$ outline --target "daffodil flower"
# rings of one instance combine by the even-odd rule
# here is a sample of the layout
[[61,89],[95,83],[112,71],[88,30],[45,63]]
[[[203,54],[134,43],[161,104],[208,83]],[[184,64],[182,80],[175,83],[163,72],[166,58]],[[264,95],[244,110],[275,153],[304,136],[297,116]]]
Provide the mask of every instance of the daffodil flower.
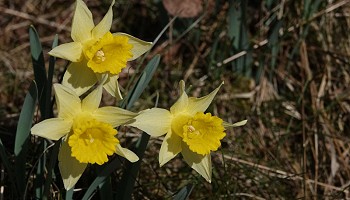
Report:
[[95,26],[93,21],[92,14],[85,4],[82,0],[77,0],[72,25],[71,35],[73,42],[63,44],[56,47],[49,52],[50,55],[62,58],[71,61],[63,78],[62,84],[74,90],[79,96],[85,92],[95,84],[100,79],[102,74],[107,74],[109,77],[103,87],[113,96],[118,98],[122,98],[119,90],[118,81],[118,75],[122,69],[126,67],[127,62],[136,59],[151,48],[152,43],[143,41],[124,33],[117,33],[111,34],[110,29],[112,24],[113,12],[112,8],[115,2],[113,1],[108,11],[102,20]]
[[117,132],[114,127],[130,122],[137,114],[120,108],[109,106],[99,108],[102,95],[102,86],[100,85],[81,101],[76,93],[69,88],[59,84],[54,84],[54,87],[58,112],[58,117],[45,120],[33,126],[31,130],[32,134],[52,140],[58,140],[62,137],[62,141],[58,157],[59,163],[59,167],[63,180],[65,188],[68,190],[74,186],[86,168],[88,163],[96,163],[100,165],[108,161],[108,157],[115,153],[126,158],[132,162],[138,161],[138,156],[126,148],[122,148],[116,136]]
[[189,98],[184,89],[185,85],[182,80],[180,83],[180,90],[181,96],[173,106],[169,110],[158,108],[154,108],[141,112],[130,125],[138,128],[144,131],[150,135],[156,137],[166,134],[159,153],[159,162],[161,167],[181,152],[182,155],[185,161],[190,166],[209,182],[211,182],[211,178],[212,170],[210,152],[212,151],[216,151],[221,144],[220,141],[225,135],[224,128],[241,126],[246,124],[247,120],[245,120],[232,124],[225,122],[220,118],[204,112],[208,107],[217,93],[222,84],[208,95],[200,98],[191,97]]

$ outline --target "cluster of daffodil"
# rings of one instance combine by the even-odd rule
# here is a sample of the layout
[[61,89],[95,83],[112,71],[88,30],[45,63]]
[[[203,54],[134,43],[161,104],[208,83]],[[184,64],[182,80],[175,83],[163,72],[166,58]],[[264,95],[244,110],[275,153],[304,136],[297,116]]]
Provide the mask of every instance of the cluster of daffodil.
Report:
[[[204,113],[217,93],[222,84],[208,95],[201,98],[187,97],[184,81],[180,81],[180,97],[174,105],[169,110],[158,108],[149,109],[136,113],[113,106],[99,107],[103,88],[114,97],[122,99],[118,84],[118,75],[128,62],[137,58],[149,50],[152,44],[123,33],[110,33],[112,21],[114,0],[104,18],[95,26],[90,11],[82,0],[77,0],[72,25],[71,35],[73,42],[60,45],[48,53],[51,55],[72,61],[64,75],[62,84],[54,84],[54,88],[58,113],[57,117],[45,120],[33,126],[31,130],[32,134],[52,140],[61,140],[61,145],[58,157],[59,161],[59,168],[63,179],[64,185],[67,190],[75,185],[89,163],[101,165],[108,161],[108,157],[115,153],[126,158],[131,162],[136,162],[139,158],[135,153],[121,146],[116,136],[118,132],[115,128],[121,125],[126,125],[136,127],[152,136],[157,137],[166,134],[159,153],[159,162],[162,166],[181,152],[184,159],[188,164],[208,181],[211,182],[211,151],[216,151],[220,145],[220,141],[225,135],[225,128],[244,125],[246,120],[233,124],[226,123],[221,119],[208,113]],[[81,95],[88,92],[91,88],[95,88],[82,99]]]

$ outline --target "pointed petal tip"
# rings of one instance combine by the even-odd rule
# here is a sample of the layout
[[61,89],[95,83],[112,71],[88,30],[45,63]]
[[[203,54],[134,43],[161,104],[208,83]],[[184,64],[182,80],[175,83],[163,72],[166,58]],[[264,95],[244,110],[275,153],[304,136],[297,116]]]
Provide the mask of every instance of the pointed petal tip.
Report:
[[48,52],[49,55],[71,61],[72,62],[80,62],[82,59],[83,47],[81,43],[77,42],[68,42],[70,43],[65,43],[55,47]]
[[131,58],[127,61],[131,61],[136,59],[148,51],[153,47],[153,43],[151,42],[147,42],[137,38],[131,35],[125,33],[119,32],[115,33],[112,34],[114,35],[119,35],[127,37],[129,39],[128,42],[129,44],[133,45],[133,49],[132,47],[131,52],[133,54],[132,58]]
[[163,162],[159,161],[159,166],[162,167],[167,163],[165,162]]
[[72,24],[71,36],[74,42],[83,42],[88,40],[91,39],[91,32],[95,25],[94,24],[91,11],[90,11],[85,3],[81,0],[77,0],[76,3],[73,19]]
[[245,120],[241,121],[243,126],[244,125],[246,124],[248,120]]
[[64,186],[66,190],[67,191],[73,188],[73,186],[65,184],[65,183],[64,181]]
[[134,163],[138,161],[139,161],[139,157],[132,151],[126,148],[121,147],[120,143],[119,145],[118,143],[116,146],[116,154],[117,154],[125,158],[131,162]]
[[237,122],[233,124],[227,122],[223,122],[223,125],[225,128],[234,127],[244,126],[247,122],[249,120],[243,120],[238,122]]

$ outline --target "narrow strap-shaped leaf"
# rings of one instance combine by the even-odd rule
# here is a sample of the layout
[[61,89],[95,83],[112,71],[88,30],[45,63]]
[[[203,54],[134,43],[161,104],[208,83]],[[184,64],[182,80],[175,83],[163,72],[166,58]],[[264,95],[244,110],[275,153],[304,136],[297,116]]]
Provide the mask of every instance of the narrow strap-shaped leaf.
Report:
[[173,196],[173,200],[184,200],[188,199],[188,198],[192,191],[194,187],[194,185],[193,184],[189,184],[180,189],[180,191],[179,191],[175,194]]
[[312,17],[314,13],[318,11],[322,0],[316,0],[312,1],[310,0],[306,0],[305,2],[306,4],[304,5],[303,16],[304,19],[307,23],[301,28],[300,29],[299,37],[296,44],[293,48],[289,56],[290,60],[294,60],[292,59],[297,55],[300,50],[300,46],[307,36],[308,35],[311,24],[311,23],[307,21]]
[[70,189],[71,190],[66,191],[65,200],[73,200],[74,187]]
[[48,112],[47,110],[46,112],[46,103],[45,96],[46,98],[47,76],[45,66],[45,62],[44,60],[42,48],[39,37],[37,33],[37,32],[33,26],[30,26],[29,31],[30,47],[32,59],[34,74],[35,80],[37,85],[39,104],[41,115],[44,119],[47,118]]
[[122,177],[120,186],[118,189],[117,196],[121,199],[126,200],[131,199],[131,197],[136,179],[141,166],[142,159],[144,155],[150,136],[147,133],[143,132],[141,136],[138,140],[133,151],[138,155],[139,159],[137,162],[133,163],[128,162],[126,165],[125,170]]
[[[121,180],[121,185],[118,190],[117,195],[123,199],[131,199],[131,195],[133,190],[135,181],[139,171],[144,153],[146,149],[150,136],[143,132],[141,136],[138,140],[133,151],[139,156],[139,161],[132,163],[128,162],[127,164]],[[129,100],[127,102],[123,102],[123,106],[126,106],[126,109],[129,109],[133,104],[140,96],[144,90],[151,80],[155,71],[159,64],[160,56],[156,55],[147,65],[145,69],[125,100]]]
[[82,199],[82,200],[86,200],[90,199],[92,195],[98,186],[105,181],[108,176],[114,171],[121,166],[120,157],[119,157],[117,158],[116,158],[111,162],[106,165],[108,166],[103,167],[101,171],[100,171],[98,175],[85,193]]
[[134,86],[130,91],[126,97],[122,102],[121,107],[123,108],[130,109],[135,102],[140,96],[150,81],[153,76],[153,75],[159,64],[160,59],[160,55],[155,55],[157,56],[153,57],[147,65]]
[[45,181],[44,190],[42,198],[43,200],[50,199],[49,195],[51,182],[52,182],[52,177],[54,169],[54,168],[56,165],[59,151],[61,140],[59,140],[55,142],[55,144],[52,149],[50,158],[50,162],[47,169],[47,177]]
[[15,156],[15,171],[17,183],[19,194],[22,198],[25,193],[26,179],[25,169],[27,152],[28,152],[28,140],[30,136],[30,130],[32,126],[32,123],[36,106],[37,96],[37,89],[36,84],[33,80],[29,88],[29,91],[26,96],[24,102],[20,115],[17,127],[16,133],[14,150]]
[[[12,190],[13,191],[17,191],[16,181],[16,177],[13,170],[12,166],[7,155],[6,154],[5,148],[2,142],[1,137],[0,140],[0,160],[3,164],[6,171],[9,177],[9,181],[11,182]],[[14,195],[18,195],[17,193],[13,192]],[[15,196],[15,198],[18,198],[18,196]]]
[[303,18],[305,20],[307,20],[312,17],[313,14],[316,13],[319,7],[321,2],[323,1],[321,0],[306,0],[304,1]]
[[[49,66],[47,84],[46,90],[45,105],[45,109],[47,117],[48,118],[52,116],[53,114],[52,106],[51,101],[52,81],[53,76],[56,57],[52,56],[50,56],[49,61]],[[54,146],[51,152],[50,162],[47,170],[48,172],[47,177],[45,181],[43,196],[43,200],[47,199],[49,198],[49,194],[50,184],[51,184],[53,171],[57,161],[59,147],[60,145],[60,141],[57,141]],[[55,37],[53,41],[52,48],[55,48],[58,44],[58,35],[55,35]]]
[[[133,104],[140,96],[150,81],[155,71],[159,64],[160,57],[161,56],[157,55],[149,62],[134,86],[122,103],[121,107],[129,109]],[[101,171],[98,176],[89,187],[84,195],[83,199],[89,199],[99,185],[103,183],[110,174],[111,172],[116,170],[120,165],[120,160],[119,162],[120,157],[116,158],[104,168]],[[141,136],[139,140],[142,140],[142,145],[137,144],[136,147],[135,153],[139,156],[140,160],[142,159],[141,154],[143,157],[144,147],[142,146],[147,146],[148,141],[147,137],[150,137],[147,135]],[[137,176],[138,170],[132,170]],[[139,153],[138,154],[137,148],[142,148],[139,150],[143,152]],[[123,174],[130,173],[131,172],[126,172]],[[125,167],[129,168],[130,166]],[[135,178],[136,176],[132,177]],[[133,189],[133,182],[132,187]],[[118,195],[119,197],[119,192]]]
[[275,70],[276,65],[278,56],[277,56],[279,52],[280,48],[280,39],[279,32],[283,25],[283,19],[280,19],[274,23],[271,28],[271,33],[269,37],[269,41],[268,45],[271,49],[271,61],[269,73],[269,79],[271,82],[274,75],[273,73]]
[[[52,117],[53,113],[52,105],[51,100],[52,86],[52,82],[54,71],[56,59],[56,57],[50,55],[49,60],[48,76],[47,81],[47,87],[45,101],[45,105],[47,118],[48,118]],[[52,48],[52,49],[56,47],[58,44],[58,35],[56,34],[53,41]]]
[[[236,59],[232,64],[233,69],[243,74],[244,72],[246,76],[250,76],[252,71],[251,66],[253,60],[252,59],[251,51],[248,51],[250,46],[248,28],[247,30],[246,23],[247,19],[246,15],[247,11],[247,1],[239,0],[232,0],[228,2],[230,3],[230,8],[228,14],[228,34],[232,41],[232,47],[233,53],[237,53],[243,51],[247,51],[245,55]],[[234,6],[237,4],[239,6]]]
[[99,186],[99,191],[100,189],[99,195],[100,193],[100,199],[113,199],[113,195],[112,186],[111,177],[109,176],[107,177],[106,177],[105,181],[102,182]]
[[[140,169],[142,160],[150,137],[147,133],[142,133],[142,134],[135,146],[134,152],[136,153],[139,158],[139,161],[132,163],[127,163],[121,182],[122,183],[117,193],[118,197],[122,197],[122,199],[131,199],[131,195],[134,188],[135,181]],[[128,95],[125,99],[129,100],[126,105],[126,109],[129,109],[139,97],[153,77],[153,75],[159,64],[160,56],[156,55],[147,65],[145,69]],[[129,97],[130,94],[130,99]]]
[[[42,119],[47,119],[50,114],[51,107],[46,105],[48,101],[47,90],[48,90],[47,85],[48,81],[47,80],[47,75],[45,67],[45,63],[41,43],[38,34],[34,27],[30,25],[29,32],[30,46],[32,58],[33,67],[35,80],[37,85],[38,95],[38,99],[41,116]],[[38,167],[36,173],[35,185],[36,191],[35,193],[37,198],[41,199],[43,194],[44,178],[45,167],[46,159],[46,154],[45,154],[39,158]],[[44,139],[41,144],[39,149],[40,153],[44,152],[47,146],[46,142]]]
[[37,199],[42,199],[43,195],[44,188],[45,182],[45,176],[44,178],[45,170],[45,165],[47,160],[45,151],[47,147],[47,143],[45,140],[41,140],[41,142],[38,149],[42,150],[38,153],[42,154],[42,155],[39,159],[37,166],[36,175],[36,179],[34,180],[35,190],[35,194]]

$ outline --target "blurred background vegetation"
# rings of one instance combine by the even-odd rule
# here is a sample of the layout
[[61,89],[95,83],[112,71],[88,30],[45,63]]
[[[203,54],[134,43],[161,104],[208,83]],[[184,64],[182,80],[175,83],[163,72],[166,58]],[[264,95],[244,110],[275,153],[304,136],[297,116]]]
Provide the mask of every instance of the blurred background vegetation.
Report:
[[[349,199],[350,173],[349,160],[350,146],[350,0],[305,0],[301,1],[281,0],[228,0],[117,0],[114,9],[114,19],[111,32],[124,32],[147,41],[153,41],[174,16],[178,16],[146,57],[147,61],[157,54],[161,54],[161,62],[149,86],[131,109],[135,111],[152,107],[159,92],[159,107],[168,108],[177,100],[179,80],[184,79],[192,96],[202,96],[217,87],[221,81],[225,82],[208,111],[230,122],[248,119],[247,125],[227,131],[227,135],[222,141],[222,147],[212,154],[213,168],[213,182],[209,184],[184,163],[180,155],[160,169],[157,158],[162,138],[151,138],[143,159],[133,194],[133,199],[165,199],[189,183],[195,185],[189,199]],[[71,42],[70,29],[74,7],[74,0],[15,0],[9,1],[1,0],[0,8],[0,137],[8,157],[13,158],[16,127],[23,102],[33,76],[28,31],[29,25],[34,25],[40,36],[46,61],[55,33],[59,38],[59,43]],[[33,194],[33,169],[40,153],[35,147],[35,141],[32,137],[26,160],[27,199]],[[131,62],[120,76],[120,82],[125,96],[132,76],[138,76],[144,65],[137,67],[139,61]],[[98,1],[88,0],[87,4],[98,23],[111,5],[109,0]],[[0,199],[10,199],[14,197],[8,174],[1,163]],[[88,170],[76,186],[75,198],[80,199],[83,193],[95,177],[93,170]],[[137,130],[125,127],[120,130],[121,141],[130,146],[139,137]],[[58,58],[54,73],[54,82],[61,80],[67,62]],[[112,173],[113,191],[117,190],[122,168]],[[63,198],[59,187],[53,185],[50,190],[52,199]],[[110,104],[114,99],[107,97],[103,101]]]

